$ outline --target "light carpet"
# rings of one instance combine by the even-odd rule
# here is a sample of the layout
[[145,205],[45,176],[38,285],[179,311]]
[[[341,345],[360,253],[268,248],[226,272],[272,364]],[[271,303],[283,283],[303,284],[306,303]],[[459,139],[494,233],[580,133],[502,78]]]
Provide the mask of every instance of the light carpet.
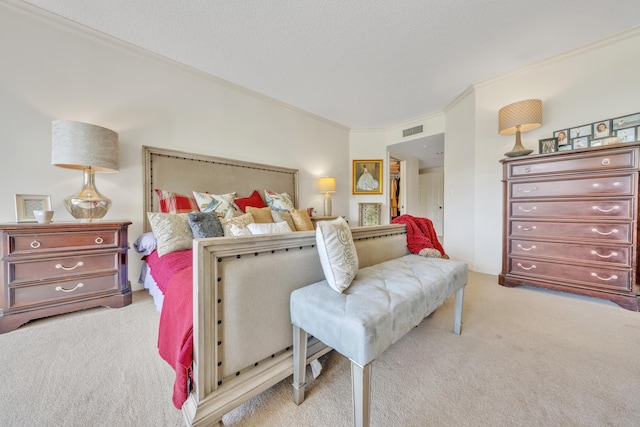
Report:
[[[638,395],[640,388],[640,313],[631,312],[606,301],[526,287],[505,288],[498,285],[496,276],[472,273],[466,292],[462,336],[453,335],[453,298],[372,363],[372,426],[640,426]],[[34,321],[10,333],[0,335],[0,426],[182,426],[182,414],[171,405],[173,370],[159,357],[156,346],[159,316],[146,292],[135,292],[133,305],[118,309],[98,308]],[[223,417],[225,426],[350,426],[352,422],[351,388],[349,361],[333,351],[322,358],[323,370],[317,380],[310,379],[304,404],[297,406],[293,403],[290,377]]]

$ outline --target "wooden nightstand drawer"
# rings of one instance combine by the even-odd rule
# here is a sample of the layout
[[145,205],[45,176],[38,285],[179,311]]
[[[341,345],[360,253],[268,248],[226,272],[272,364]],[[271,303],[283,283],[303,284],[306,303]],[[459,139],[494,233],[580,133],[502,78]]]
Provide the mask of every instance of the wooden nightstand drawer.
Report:
[[86,249],[107,248],[113,248],[117,246],[118,238],[118,231],[110,230],[99,230],[101,231],[79,232],[74,232],[19,234],[10,235],[9,254],[31,253],[36,252]]
[[23,285],[10,288],[10,298],[11,302],[10,306],[12,309],[40,304],[51,304],[62,300],[66,300],[104,292],[113,292],[119,289],[119,280],[117,272],[110,275],[95,277],[81,278],[44,284],[39,284]]
[[119,266],[119,253],[106,253],[108,254],[88,255],[42,259],[18,262],[9,262],[8,269],[9,274],[8,283],[12,285],[18,283],[22,283],[36,280],[40,281],[68,276],[75,276],[103,271],[117,271]]

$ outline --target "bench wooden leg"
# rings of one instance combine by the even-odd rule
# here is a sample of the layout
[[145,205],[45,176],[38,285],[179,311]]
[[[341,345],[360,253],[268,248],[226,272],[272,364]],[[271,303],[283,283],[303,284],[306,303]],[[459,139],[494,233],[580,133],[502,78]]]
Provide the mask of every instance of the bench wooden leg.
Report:
[[293,324],[293,361],[294,365],[293,374],[293,391],[294,401],[298,406],[304,401],[306,384],[305,380],[306,372],[307,344],[307,332]]
[[352,393],[353,397],[354,425],[356,427],[368,427],[370,424],[370,398],[371,390],[370,386],[371,366],[372,361],[363,367],[351,359]]
[[455,297],[454,332],[455,334],[459,335],[461,334],[462,316],[464,295],[465,287],[461,287],[456,293]]

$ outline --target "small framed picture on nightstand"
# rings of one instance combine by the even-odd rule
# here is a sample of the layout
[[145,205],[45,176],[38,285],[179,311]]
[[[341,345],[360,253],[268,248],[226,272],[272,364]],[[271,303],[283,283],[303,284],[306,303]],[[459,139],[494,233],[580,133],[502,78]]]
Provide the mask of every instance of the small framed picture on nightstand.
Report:
[[45,211],[51,210],[51,199],[49,195],[16,194],[15,197],[16,221],[19,222],[37,222],[33,212],[38,210]]

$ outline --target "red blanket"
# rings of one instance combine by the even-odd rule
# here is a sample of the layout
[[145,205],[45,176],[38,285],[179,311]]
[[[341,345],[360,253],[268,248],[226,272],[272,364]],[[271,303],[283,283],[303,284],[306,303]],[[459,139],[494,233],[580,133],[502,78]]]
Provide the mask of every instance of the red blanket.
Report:
[[160,320],[158,339],[158,347],[161,357],[174,368],[176,375],[173,394],[173,403],[176,408],[181,409],[189,394],[189,383],[191,379],[191,367],[193,359],[193,281],[192,250],[187,250],[168,254],[152,259],[150,266],[152,274],[160,287],[158,279],[164,283],[164,300]]
[[419,253],[424,249],[435,249],[440,252],[442,257],[446,257],[445,251],[439,242],[432,221],[426,218],[416,217],[404,214],[395,218],[390,222],[393,224],[405,224],[407,228],[407,246],[410,252],[414,254],[423,254]]

